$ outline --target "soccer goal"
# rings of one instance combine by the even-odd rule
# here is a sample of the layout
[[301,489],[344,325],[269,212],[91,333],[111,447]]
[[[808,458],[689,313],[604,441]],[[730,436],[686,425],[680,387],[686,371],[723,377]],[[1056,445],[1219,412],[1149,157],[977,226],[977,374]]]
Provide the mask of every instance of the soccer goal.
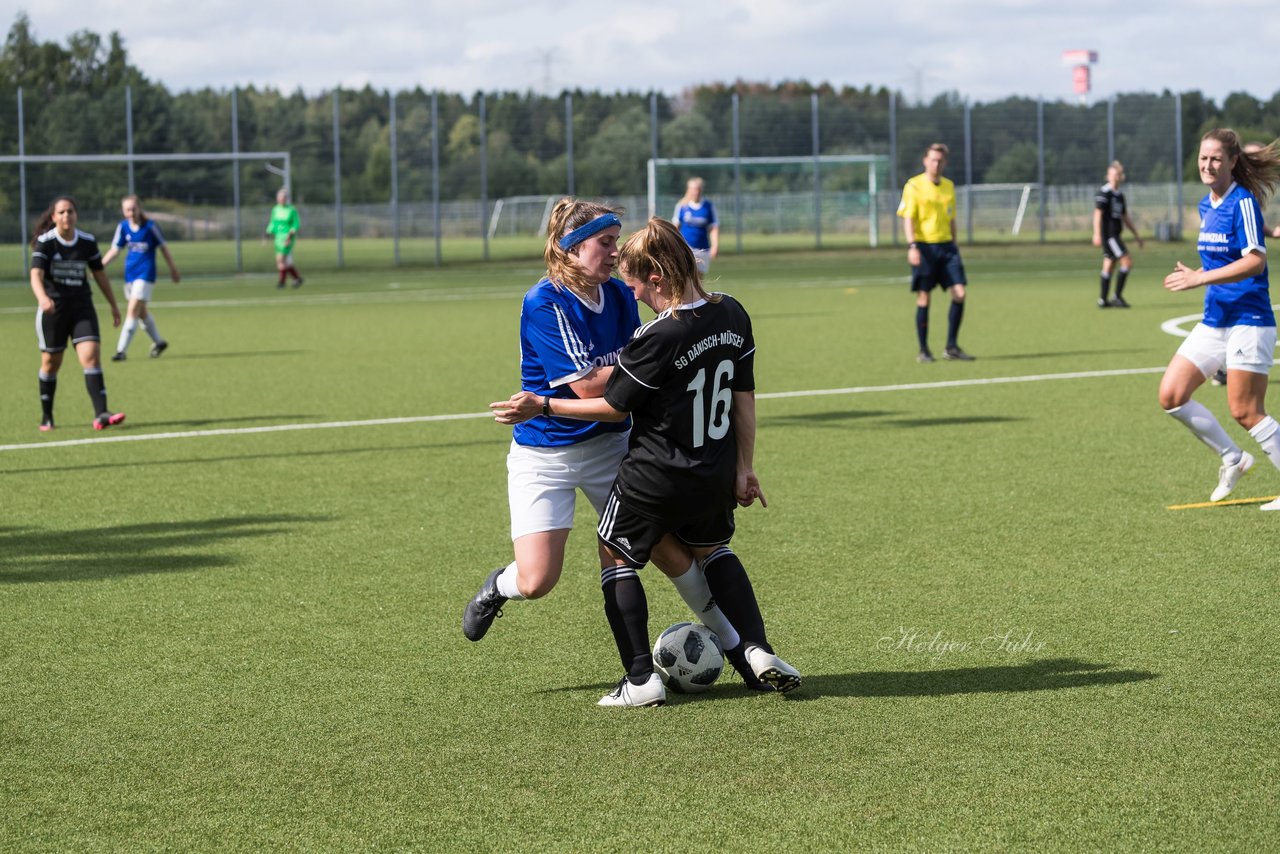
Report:
[[545,235],[551,213],[555,204],[562,195],[523,195],[499,198],[494,202],[488,225],[488,236],[491,240],[497,236],[541,236]]
[[1032,198],[1038,199],[1039,185],[1032,183],[990,183],[956,187],[961,216],[971,243],[974,231],[990,233],[1005,233],[1015,236],[1019,235]]
[[878,246],[882,203],[879,197],[890,161],[884,155],[851,155],[691,158],[661,158],[648,160],[648,215],[671,216],[689,178],[696,176],[704,179],[707,197],[715,204],[721,224],[721,246],[725,245],[727,233],[734,234],[740,251],[744,234],[810,236],[820,246],[824,234],[864,235],[869,246]]

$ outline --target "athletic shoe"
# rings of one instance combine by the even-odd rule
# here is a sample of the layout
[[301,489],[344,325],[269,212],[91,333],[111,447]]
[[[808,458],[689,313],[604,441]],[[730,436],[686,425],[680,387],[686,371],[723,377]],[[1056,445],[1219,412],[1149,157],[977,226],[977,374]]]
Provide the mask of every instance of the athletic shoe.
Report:
[[801,675],[796,669],[762,646],[755,644],[745,644],[745,656],[755,676],[762,681],[772,685],[776,691],[785,693],[799,686],[802,680]]
[[277,283],[277,289],[285,289],[286,285],[285,282],[282,281]]
[[666,697],[665,687],[657,673],[651,673],[646,682],[636,685],[624,676],[613,690],[598,701],[598,705],[604,707],[650,707],[664,705]]
[[293,288],[298,288],[302,286],[304,282],[304,277],[298,277],[293,284]]
[[479,591],[467,605],[463,612],[462,629],[465,637],[472,641],[478,641],[484,637],[495,618],[501,616],[501,606],[508,600],[497,591],[496,581],[499,575],[504,571],[505,567],[500,567],[489,574]]
[[1124,298],[1118,295],[1110,300],[1110,307],[1126,308],[1130,308],[1130,306]]
[[1225,464],[1220,467],[1218,484],[1210,496],[1210,501],[1219,501],[1227,497],[1232,491],[1240,479],[1252,466],[1255,458],[1247,452],[1242,452],[1241,458],[1235,466]]
[[944,351],[944,358],[948,360],[969,361],[976,359],[957,346],[955,347],[947,347]]
[[157,358],[167,349],[169,345],[167,341],[160,341],[153,346],[150,352],[151,358]]
[[115,426],[125,421],[126,417],[125,413],[113,413],[105,412],[98,415],[93,422],[93,429],[99,431],[105,430],[110,426]]
[[1269,511],[1280,510],[1280,497],[1276,497],[1278,498],[1260,506],[1260,509],[1264,511]]
[[111,356],[111,361],[116,362],[121,362],[126,360],[127,356],[124,351],[117,351]]
[[39,426],[39,430],[42,432],[49,432],[56,428],[52,417],[48,417],[43,419]]
[[1099,298],[1097,302],[1097,306],[1101,309],[1110,308],[1113,305],[1107,299],[1103,298]]
[[920,363],[931,363],[935,361],[933,354],[927,349],[919,351],[916,361]]
[[1210,380],[1213,385],[1220,386],[1225,386],[1227,382],[1227,375],[1225,369],[1220,369],[1211,376]]
[[757,678],[754,672],[748,663],[745,652],[745,644],[741,644],[732,650],[725,650],[725,656],[738,674],[743,680],[747,688],[753,690],[771,692],[775,690],[772,685]]

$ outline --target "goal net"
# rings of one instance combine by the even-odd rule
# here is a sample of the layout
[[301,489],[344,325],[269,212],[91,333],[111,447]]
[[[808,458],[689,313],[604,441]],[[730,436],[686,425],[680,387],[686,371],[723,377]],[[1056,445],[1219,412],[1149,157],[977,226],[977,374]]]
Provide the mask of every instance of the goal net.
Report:
[[671,217],[690,177],[701,177],[705,183],[705,195],[714,203],[720,223],[720,246],[735,238],[741,243],[744,235],[811,238],[820,243],[824,236],[839,236],[877,246],[883,227],[880,217],[894,214],[883,195],[889,158],[878,155],[827,155],[784,157],[661,158],[648,160],[648,206],[650,215]]

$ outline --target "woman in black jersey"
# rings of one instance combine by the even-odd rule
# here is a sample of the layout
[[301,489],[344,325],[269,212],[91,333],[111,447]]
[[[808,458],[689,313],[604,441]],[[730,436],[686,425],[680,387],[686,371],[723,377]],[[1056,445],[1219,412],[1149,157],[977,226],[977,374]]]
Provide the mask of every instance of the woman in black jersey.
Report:
[[704,292],[692,252],[672,223],[656,217],[624,243],[618,257],[622,276],[638,298],[659,314],[656,319],[642,326],[622,351],[601,399],[543,398],[526,391],[491,406],[499,423],[518,423],[549,410],[554,417],[613,422],[631,416],[633,427],[628,447],[601,518],[597,534],[613,565],[603,570],[606,613],[627,675],[599,705],[637,706],[662,704],[666,696],[653,671],[647,625],[647,600],[638,574],[659,542],[670,536],[690,550],[702,566],[714,599],[742,637],[742,644],[725,652],[733,664],[781,692],[798,687],[802,675],[772,652],[750,580],[740,560],[727,546],[734,532],[734,504],[745,507],[765,498],[753,469],[755,430],[754,340],[749,315],[732,296]]
[[74,347],[84,372],[86,386],[94,408],[93,428],[98,431],[125,421],[125,414],[110,412],[100,359],[100,335],[97,315],[92,301],[89,280],[91,275],[110,306],[114,326],[120,326],[121,315],[95,238],[76,227],[78,212],[76,204],[70,197],[60,196],[54,200],[38,221],[32,243],[31,286],[37,301],[36,329],[41,353],[40,394],[43,412],[40,431],[54,429],[53,408],[58,374],[68,342]]

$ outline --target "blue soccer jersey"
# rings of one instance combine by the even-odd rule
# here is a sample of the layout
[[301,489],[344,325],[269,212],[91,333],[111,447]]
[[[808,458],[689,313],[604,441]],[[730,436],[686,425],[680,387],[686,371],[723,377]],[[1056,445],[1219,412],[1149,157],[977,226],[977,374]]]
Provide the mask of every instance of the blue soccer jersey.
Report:
[[128,219],[124,219],[118,225],[112,242],[115,247],[127,249],[124,267],[124,281],[129,282],[141,280],[154,283],[157,279],[156,251],[165,241],[155,221],[149,219],[136,230]]
[[673,219],[690,248],[704,250],[710,249],[710,229],[719,225],[714,206],[709,199],[703,199],[699,205],[693,206],[686,204],[678,204]]
[[[1198,248],[1205,271],[1218,269],[1238,260],[1251,251],[1265,252],[1262,230],[1262,212],[1256,199],[1249,191],[1233,183],[1216,206],[1208,195],[1199,203],[1200,227]],[[1258,275],[1228,284],[1209,285],[1206,289],[1203,323],[1216,329],[1237,326],[1276,326],[1269,293],[1268,271],[1265,266]]]
[[[641,324],[634,294],[622,281],[611,278],[599,287],[600,304],[587,304],[573,292],[544,278],[524,296],[520,321],[522,389],[542,396],[577,398],[569,384],[585,376],[596,367],[616,364],[620,352]],[[546,447],[570,445],[606,433],[624,432],[630,428],[630,421],[608,423],[539,416],[514,428],[514,439],[520,445]]]

